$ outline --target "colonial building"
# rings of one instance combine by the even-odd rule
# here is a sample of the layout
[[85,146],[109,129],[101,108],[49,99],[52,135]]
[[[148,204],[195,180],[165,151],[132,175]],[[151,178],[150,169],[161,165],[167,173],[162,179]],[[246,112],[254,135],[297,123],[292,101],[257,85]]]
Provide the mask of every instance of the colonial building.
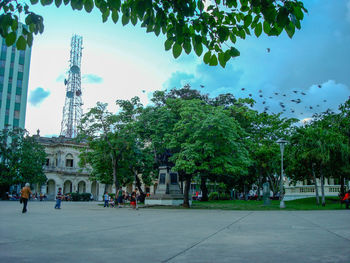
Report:
[[45,174],[47,178],[47,183],[41,187],[40,191],[46,194],[49,200],[53,200],[60,186],[63,190],[64,194],[73,192],[84,193],[92,193],[94,200],[102,200],[102,196],[105,190],[105,184],[102,184],[96,181],[89,181],[89,175],[92,169],[78,167],[80,150],[86,147],[86,145],[77,143],[73,139],[62,136],[49,138],[47,137],[42,137],[38,134],[34,136],[40,144],[44,146],[47,157],[44,169]]

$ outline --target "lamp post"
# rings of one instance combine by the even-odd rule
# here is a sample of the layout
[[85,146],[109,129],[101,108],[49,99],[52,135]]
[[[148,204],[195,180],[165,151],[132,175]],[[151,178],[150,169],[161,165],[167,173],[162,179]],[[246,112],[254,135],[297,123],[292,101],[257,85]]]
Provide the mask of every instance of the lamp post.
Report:
[[283,159],[284,147],[287,142],[287,141],[283,139],[280,139],[276,142],[280,145],[281,157],[281,172],[280,189],[280,208],[285,208],[285,204],[283,198],[284,198],[283,191]]

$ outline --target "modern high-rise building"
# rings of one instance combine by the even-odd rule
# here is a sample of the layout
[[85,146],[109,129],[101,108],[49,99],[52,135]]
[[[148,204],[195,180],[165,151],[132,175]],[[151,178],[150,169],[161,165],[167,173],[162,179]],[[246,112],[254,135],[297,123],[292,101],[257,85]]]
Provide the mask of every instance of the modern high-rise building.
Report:
[[[15,45],[10,47],[7,47],[4,39],[0,37],[0,44],[1,48],[0,55],[0,131],[6,127],[13,128],[17,127],[24,128],[25,126],[25,122],[27,99],[31,52],[31,48],[26,47],[26,50],[22,51],[17,50]],[[19,33],[23,27],[19,24]]]

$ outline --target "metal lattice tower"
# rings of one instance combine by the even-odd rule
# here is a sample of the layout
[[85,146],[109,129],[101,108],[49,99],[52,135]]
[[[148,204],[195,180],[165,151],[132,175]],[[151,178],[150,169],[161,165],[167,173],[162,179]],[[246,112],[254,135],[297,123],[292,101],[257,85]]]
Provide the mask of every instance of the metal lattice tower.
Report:
[[68,79],[63,80],[66,87],[66,93],[65,104],[63,110],[63,117],[61,125],[61,131],[60,135],[70,138],[75,138],[77,135],[77,130],[80,123],[81,118],[82,114],[82,105],[81,76],[81,71],[82,43],[82,36],[74,35],[71,40],[70,62],[68,74]]

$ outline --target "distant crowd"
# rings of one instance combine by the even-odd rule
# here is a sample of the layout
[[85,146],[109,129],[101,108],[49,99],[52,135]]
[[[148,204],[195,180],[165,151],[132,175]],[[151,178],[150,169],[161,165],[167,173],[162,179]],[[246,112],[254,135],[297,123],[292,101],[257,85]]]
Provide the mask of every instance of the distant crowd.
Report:
[[[15,191],[11,193],[7,192],[6,193],[6,197],[5,195],[6,200],[17,201],[19,201],[21,198],[21,193],[16,193]],[[32,194],[29,198],[31,200],[37,200],[42,201],[47,200],[47,196],[41,192],[39,193],[35,192],[37,193]]]
[[127,204],[131,204],[129,205],[134,209],[138,209],[138,202],[140,202],[140,194],[137,188],[130,194],[126,191],[125,191],[120,188],[117,192],[114,198],[106,191],[103,198],[104,200],[104,207],[108,207],[113,208],[117,207],[119,208],[123,207]]

